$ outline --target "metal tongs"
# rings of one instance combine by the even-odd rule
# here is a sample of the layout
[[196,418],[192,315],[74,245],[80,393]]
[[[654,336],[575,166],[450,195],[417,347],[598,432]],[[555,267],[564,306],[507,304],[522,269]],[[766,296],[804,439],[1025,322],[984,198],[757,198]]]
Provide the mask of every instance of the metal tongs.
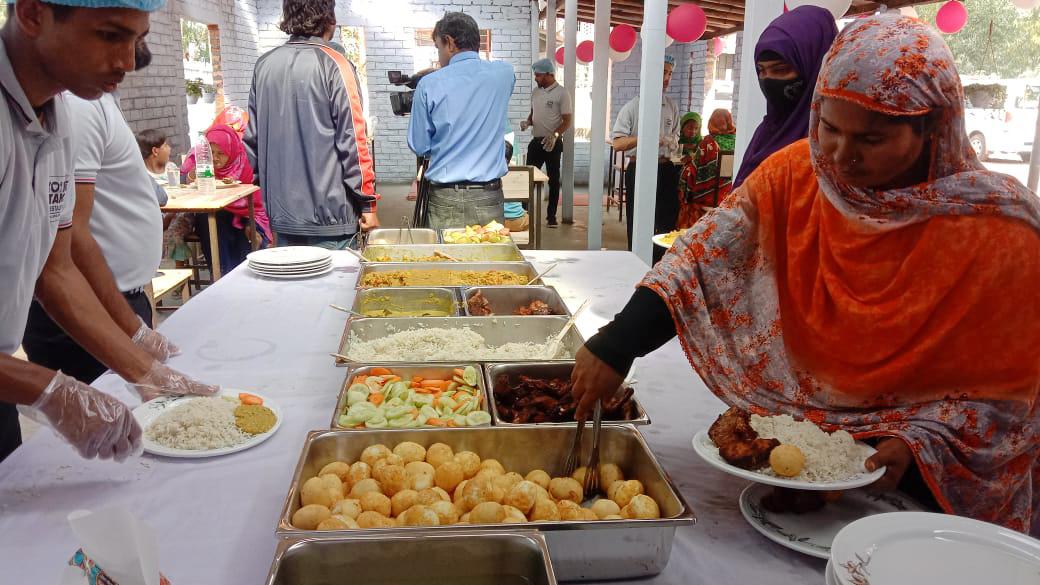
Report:
[[409,244],[414,244],[414,240],[410,223],[407,216],[402,216],[397,239],[398,243],[403,243],[403,231],[407,229]]
[[[599,469],[600,441],[603,409],[602,400],[595,402],[593,426],[593,441],[592,450],[585,468],[583,492],[586,498],[590,498],[599,491]],[[570,451],[564,464],[562,477],[571,477],[577,468],[581,455],[582,436],[586,420],[582,419],[578,421]]]

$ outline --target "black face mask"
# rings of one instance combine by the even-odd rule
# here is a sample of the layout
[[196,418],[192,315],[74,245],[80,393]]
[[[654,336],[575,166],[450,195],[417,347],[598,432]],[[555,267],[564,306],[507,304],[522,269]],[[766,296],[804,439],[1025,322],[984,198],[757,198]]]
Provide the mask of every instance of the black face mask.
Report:
[[152,54],[147,44],[143,41],[140,41],[135,48],[135,71],[139,71],[149,66],[152,60]]
[[782,113],[790,113],[798,103],[805,91],[806,84],[803,79],[798,78],[791,80],[782,80],[766,78],[759,78],[760,87],[769,105],[779,109]]

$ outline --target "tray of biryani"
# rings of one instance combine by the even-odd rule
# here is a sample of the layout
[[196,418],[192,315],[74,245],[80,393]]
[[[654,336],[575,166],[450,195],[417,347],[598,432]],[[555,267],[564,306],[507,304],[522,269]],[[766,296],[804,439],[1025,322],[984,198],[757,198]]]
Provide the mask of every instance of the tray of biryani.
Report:
[[452,262],[456,261],[467,262],[523,262],[524,257],[514,243],[510,241],[506,243],[490,244],[464,244],[452,245],[442,244],[390,245],[378,245],[368,244],[362,255],[370,262]]
[[462,316],[461,306],[457,299],[457,290],[449,288],[397,287],[399,288],[379,288],[359,289],[356,294],[353,306],[354,311],[366,317],[443,317]]
[[331,428],[351,430],[425,428],[446,428],[488,426],[491,422],[482,367],[475,363],[433,365],[417,363],[386,367],[364,365],[352,367],[347,373],[331,423]]
[[750,481],[799,490],[822,491],[847,490],[867,486],[884,476],[884,466],[872,472],[865,470],[865,461],[876,452],[874,448],[853,438],[848,432],[838,429],[830,433],[808,420],[796,420],[789,415],[761,416],[736,407],[732,407],[717,418],[710,428],[697,433],[693,440],[693,448],[707,463],[723,471]]
[[418,263],[366,263],[361,268],[358,281],[358,288],[388,287],[416,287],[526,285],[539,274],[529,262],[480,262]]
[[446,244],[495,244],[512,242],[509,229],[497,221],[493,221],[485,225],[472,225],[461,228],[451,228],[442,230],[442,241]]
[[348,320],[338,353],[357,364],[382,364],[425,362],[553,361],[572,359],[585,342],[577,328],[570,328],[560,343],[553,347],[551,341],[563,328],[568,319],[563,316],[502,316],[498,317],[393,318],[357,318]]
[[[507,426],[536,424],[541,425],[576,426],[574,415],[577,405],[571,394],[571,376],[574,366],[574,361],[556,362],[508,363],[490,363],[485,366],[487,389],[495,425]],[[622,386],[614,396],[604,401],[603,423],[626,423],[636,425],[650,425],[650,417],[636,399],[631,386]]]
[[481,531],[432,534],[426,533],[401,533],[376,539],[355,536],[334,538],[286,540],[279,542],[266,585],[288,585],[345,583],[361,583],[371,585],[557,585],[544,537],[534,530],[520,531]]
[[436,244],[440,243],[440,238],[437,230],[426,228],[379,228],[368,231],[365,239],[366,249],[368,245],[420,244]]
[[[693,525],[694,515],[637,431],[631,425],[605,425],[601,430],[601,491],[585,494],[582,485],[585,469],[580,467],[570,476],[562,476],[559,469],[574,437],[572,428],[527,426],[439,429],[348,431],[313,431],[308,435],[292,478],[277,529],[279,537],[320,539],[359,536],[376,539],[406,534],[440,535],[470,530],[537,529],[546,539],[553,568],[561,581],[634,578],[658,574],[668,562],[676,527]],[[591,450],[592,432],[583,434],[584,454]]]
[[531,316],[562,315],[569,316],[571,313],[555,288],[548,286],[497,286],[495,287],[470,287],[461,290],[465,313],[469,316],[489,316],[504,315]]
[[174,396],[163,396],[144,403],[133,410],[133,415],[143,430],[143,451],[156,455],[179,458],[203,458],[225,455],[251,448],[265,441],[277,431],[282,421],[281,409],[272,401],[259,395],[225,388],[219,395],[210,397]]

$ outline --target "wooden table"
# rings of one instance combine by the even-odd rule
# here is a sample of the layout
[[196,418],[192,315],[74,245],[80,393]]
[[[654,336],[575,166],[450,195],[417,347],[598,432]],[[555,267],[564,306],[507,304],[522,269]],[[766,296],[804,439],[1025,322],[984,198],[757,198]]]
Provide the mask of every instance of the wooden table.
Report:
[[188,285],[192,275],[192,270],[188,269],[160,269],[157,276],[153,278],[151,282],[153,291],[153,296],[155,303],[159,302],[169,293],[179,289],[182,293],[182,297],[186,302],[190,295],[190,288]]
[[[211,262],[210,271],[214,282],[221,277],[220,259],[217,232],[216,214],[226,206],[243,198],[248,198],[249,220],[253,233],[257,233],[254,204],[251,195],[259,190],[259,186],[242,184],[226,188],[218,188],[214,195],[203,195],[193,188],[180,187],[166,189],[169,198],[167,204],[161,208],[163,212],[188,213],[204,213],[208,214],[209,234],[211,253]],[[252,245],[254,250],[258,249],[255,240]]]

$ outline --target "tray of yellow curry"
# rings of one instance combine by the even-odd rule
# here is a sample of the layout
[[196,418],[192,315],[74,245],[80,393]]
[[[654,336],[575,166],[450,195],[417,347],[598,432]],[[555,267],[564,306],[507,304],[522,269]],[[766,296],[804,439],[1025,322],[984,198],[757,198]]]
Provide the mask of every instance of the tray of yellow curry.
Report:
[[365,317],[452,317],[463,316],[456,289],[428,287],[398,287],[396,288],[371,288],[358,290],[354,300],[353,311]]
[[361,267],[357,288],[404,287],[487,286],[538,284],[530,282],[538,273],[529,262],[477,262],[421,263],[404,264],[398,263],[367,263]]

